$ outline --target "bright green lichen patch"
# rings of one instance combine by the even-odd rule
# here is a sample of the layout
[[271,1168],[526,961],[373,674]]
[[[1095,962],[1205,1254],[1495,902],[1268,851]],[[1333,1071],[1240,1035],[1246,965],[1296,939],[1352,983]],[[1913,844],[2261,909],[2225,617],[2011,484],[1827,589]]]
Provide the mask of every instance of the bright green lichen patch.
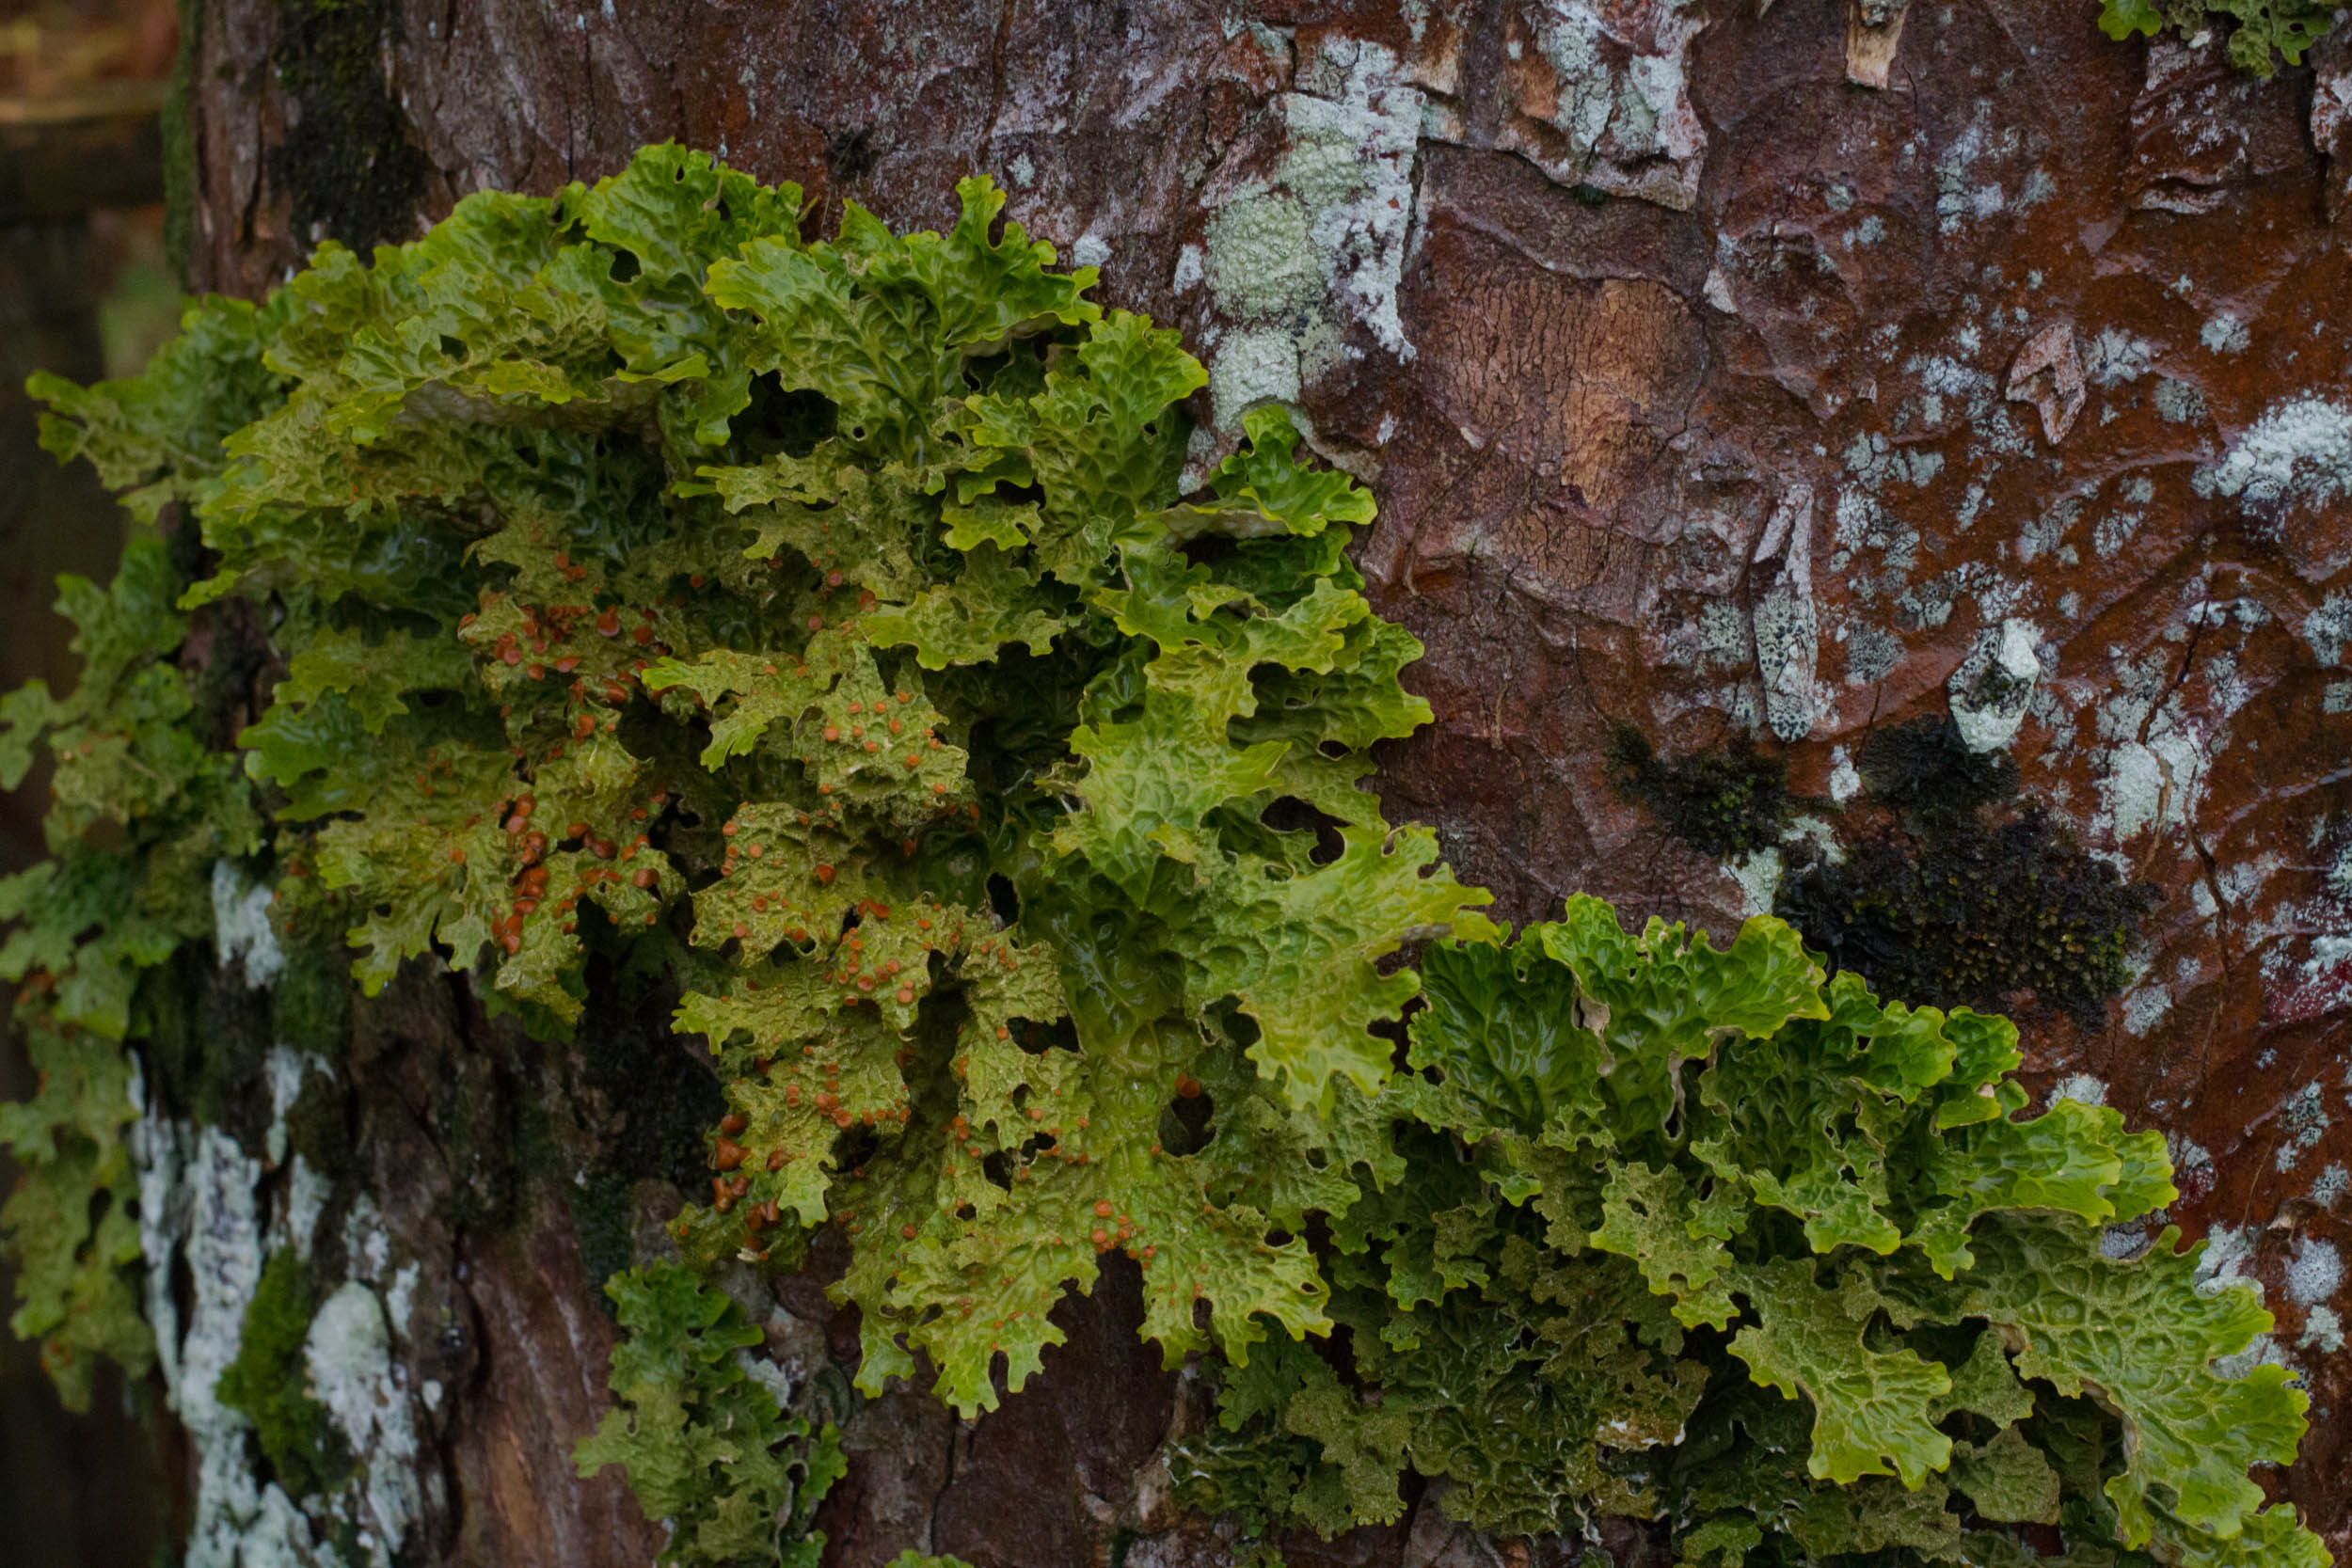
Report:
[[1851,974],[1825,980],[1783,924],[1760,916],[1724,952],[1660,922],[1629,938],[1604,904],[1578,897],[1561,923],[1529,927],[1512,946],[1447,942],[1424,956],[1428,1005],[1411,1025],[1413,1076],[1382,1097],[1415,1178],[1367,1196],[1331,1228],[1332,1320],[1350,1330],[1344,1362],[1295,1348],[1224,1373],[1217,1423],[1179,1451],[1178,1476],[1200,1500],[1327,1531],[1397,1516],[1401,1470],[1447,1479],[1446,1509],[1498,1533],[1554,1534],[1609,1513],[1672,1520],[1689,1560],[1788,1561],[1868,1552],[1877,1561],[2011,1561],[2023,1549],[2003,1525],[2061,1525],[2077,1552],[2149,1549],[2169,1563],[2233,1563],[2258,1539],[2282,1562],[2324,1563],[2325,1549],[2245,1478],[2249,1465],[2292,1458],[2307,1402],[2277,1367],[2227,1382],[2209,1370],[2269,1324],[2249,1291],[2200,1293],[2173,1230],[2135,1261],[2103,1256],[2099,1230],[2174,1196],[2158,1135],[2124,1133],[2116,1113],[2068,1102],[2023,1122],[2014,1029],[1997,1018],[1879,1003]]
[[611,1386],[620,1405],[577,1450],[580,1472],[591,1477],[607,1465],[625,1466],[637,1499],[650,1516],[669,1522],[673,1532],[658,1561],[679,1565],[778,1564],[782,1568],[817,1568],[826,1537],[808,1527],[818,1503],[844,1469],[837,1435],[830,1425],[813,1433],[807,1421],[783,1413],[770,1389],[749,1376],[738,1359],[763,1338],[736,1303],[675,1264],[616,1275],[606,1288],[629,1336],[612,1354]]
[[[38,681],[0,700],[0,788],[14,788],[42,745],[56,761],[54,795],[43,825],[51,859],[0,881],[0,919],[13,926],[0,948],[0,978],[20,983],[13,1018],[25,1030],[40,1085],[31,1101],[0,1106],[0,1132],[24,1171],[0,1214],[0,1227],[20,1269],[12,1331],[42,1342],[44,1361],[69,1406],[86,1408],[97,1357],[112,1357],[135,1373],[150,1364],[151,1342],[128,1270],[137,1261],[136,1183],[121,1132],[136,1114],[122,1038],[145,1027],[141,977],[211,928],[210,873],[215,858],[249,851],[261,826],[230,760],[203,751],[184,728],[191,705],[181,674],[167,659],[186,629],[172,602],[181,586],[158,540],[133,541],[111,588],[66,578],[59,608],[75,623],[83,674],[71,696],[56,698]],[[163,419],[187,416],[186,341],[161,356],[145,397]]]
[[[1272,1149],[1318,1154],[1340,1190],[1389,1164],[1351,1147],[1351,1111],[1387,1077],[1389,1047],[1369,1031],[1414,994],[1414,975],[1375,967],[1408,937],[1449,930],[1486,896],[1454,884],[1423,831],[1391,832],[1360,784],[1372,742],[1407,733],[1426,713],[1394,680],[1418,645],[1371,614],[1341,546],[1371,507],[1344,478],[1305,470],[1279,411],[1252,417],[1248,445],[1187,504],[1175,486],[1199,367],[1166,332],[1099,311],[1015,230],[989,237],[1001,196],[973,181],[953,233],[898,238],[852,208],[834,245],[799,241],[799,199],[662,149],[618,179],[548,201],[485,196],[371,271],[331,245],[257,318],[283,400],[225,442],[230,462],[196,502],[220,569],[191,596],[273,595],[291,672],[246,743],[251,773],[284,792],[278,853],[348,917],[366,985],[435,950],[545,1029],[580,1014],[587,943],[683,973],[679,1027],[707,1037],[729,1086],[712,1202],[682,1227],[693,1257],[767,1256],[767,1229],[840,1219],[858,1245],[842,1294],[864,1307],[867,1387],[928,1356],[956,1404],[985,1407],[1035,1370],[1054,1303],[1119,1246],[1159,1279],[1146,1329],[1173,1355],[1214,1341],[1239,1359],[1272,1322],[1297,1335],[1324,1326],[1299,1198],[1247,1179]],[[137,387],[66,395],[93,450],[131,479],[150,466]],[[1160,1147],[1163,1111],[1203,1082],[1248,1134],[1180,1155]]]
[[[707,1281],[723,1267],[794,1267],[813,1226],[846,1237],[866,1390],[918,1374],[966,1415],[1020,1389],[1061,1336],[1048,1313],[1118,1249],[1141,1265],[1147,1338],[1205,1358],[1224,1404],[1177,1466],[1204,1501],[1327,1530],[1399,1513],[1406,1470],[1450,1482],[1447,1507],[1500,1532],[1556,1531],[1606,1513],[1666,1520],[1693,1563],[2018,1552],[2006,1525],[2054,1521],[2090,1555],[2116,1544],[2217,1565],[2242,1542],[2302,1562],[2316,1546],[2243,1478],[2292,1454],[2301,1406],[2269,1369],[2227,1385],[2207,1372],[2266,1321],[2238,1294],[2198,1295],[2169,1236],[2141,1261],[2105,1259],[2097,1230],[2169,1197],[2160,1146],[2078,1104],[2022,1123],[2007,1023],[1880,1002],[1767,919],[1721,952],[1672,927],[1629,936],[1592,899],[1506,945],[1421,829],[1392,829],[1366,788],[1370,749],[1427,721],[1397,678],[1420,645],[1372,612],[1344,547],[1373,504],[1349,480],[1302,464],[1288,418],[1263,408],[1200,492],[1178,486],[1200,367],[1169,333],[1096,307],[973,179],[950,233],[898,236],[852,206],[831,245],[802,241],[800,196],[659,147],[616,178],[542,200],[485,194],[371,265],[333,244],[262,308],[210,301],[143,377],[85,389],[44,379],[56,451],[88,456],[150,520],[177,501],[188,591],[161,546],[136,546],[114,592],[70,589],[91,666],[74,698],[9,697],[0,770],[45,738],[63,764],[51,864],[0,887],[24,927],[0,954],[55,1066],[44,1096],[6,1124],[46,1196],[7,1213],[29,1270],[28,1333],[135,1360],[119,1128],[132,1113],[119,1039],[145,1035],[163,1079],[213,1082],[139,1002],[143,971],[199,962],[214,867],[267,851],[283,977],[273,1002],[215,967],[211,1003],[331,1054],[349,997],[309,948],[343,938],[368,992],[419,961],[464,972],[485,1005],[576,1049],[594,1093],[637,1088],[630,1130],[573,1213],[599,1274],[630,1250],[628,1176],[707,1177],[674,1234],[687,1262],[613,1273],[615,1411],[579,1458],[623,1465],[677,1562],[814,1561],[808,1520],[839,1452],[780,1402],[755,1324]],[[234,763],[199,741],[175,601],[264,626],[286,673]],[[467,1224],[498,1225],[516,1196],[489,1152],[560,1141],[537,1111],[483,1092],[461,1056],[433,1091]],[[291,1359],[301,1275],[273,1259],[234,1387],[280,1470],[323,1469]],[[1769,767],[1694,771],[1628,759],[1729,845],[1776,837],[1786,794]],[[716,1068],[643,1069],[637,1010],[667,1017]]]
[[2109,37],[2120,40],[2137,34],[2153,37],[2166,28],[2185,39],[2199,39],[2226,17],[2229,24],[2228,52],[2233,64],[2265,79],[2273,75],[2280,56],[2289,65],[2301,65],[2304,54],[2334,26],[2338,8],[2335,0],[2104,0],[2100,24]]

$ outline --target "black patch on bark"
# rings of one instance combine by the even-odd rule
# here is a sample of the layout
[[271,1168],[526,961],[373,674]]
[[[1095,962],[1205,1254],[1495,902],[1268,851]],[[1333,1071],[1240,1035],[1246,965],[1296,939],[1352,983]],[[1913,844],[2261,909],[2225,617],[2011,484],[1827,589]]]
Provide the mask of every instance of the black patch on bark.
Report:
[[272,55],[279,84],[298,111],[281,144],[268,153],[269,179],[289,196],[294,234],[306,241],[315,230],[363,253],[377,244],[408,237],[427,172],[425,155],[406,138],[406,119],[386,79],[385,55],[400,37],[398,10],[387,0],[279,0],[279,39]]

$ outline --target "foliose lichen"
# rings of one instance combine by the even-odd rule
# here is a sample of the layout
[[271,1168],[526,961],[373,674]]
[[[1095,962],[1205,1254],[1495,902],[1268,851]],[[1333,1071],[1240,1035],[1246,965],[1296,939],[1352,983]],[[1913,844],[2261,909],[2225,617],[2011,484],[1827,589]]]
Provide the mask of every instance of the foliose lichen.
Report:
[[2335,25],[2338,8],[2333,0],[2104,0],[2099,24],[2111,38],[2122,40],[2137,34],[2151,37],[2166,29],[2185,40],[2200,40],[2225,18],[2229,21],[2227,55],[2239,69],[2266,79],[2275,73],[2280,58],[2290,66],[2302,64],[2303,55]]
[[[76,1288],[132,1299],[127,1251],[91,1243],[131,1099],[120,1041],[143,1040],[176,1099],[233,1120],[236,1096],[142,990],[168,982],[230,1021],[271,1125],[153,1137],[152,1171],[197,1147],[244,1224],[210,1278],[261,1281],[260,1153],[292,1144],[309,1067],[268,1038],[278,1009],[337,1028],[336,991],[313,972],[297,1005],[252,990],[250,961],[178,973],[215,927],[215,866],[266,878],[288,983],[338,934],[371,994],[416,960],[446,962],[500,1018],[594,1058],[629,1048],[591,1008],[645,978],[719,1071],[719,1104],[680,1092],[650,1126],[717,1115],[683,1162],[710,1182],[672,1233],[684,1260],[614,1272],[616,1410],[579,1457],[624,1466],[676,1561],[814,1561],[810,1514],[841,1461],[717,1278],[794,1267],[812,1227],[835,1227],[851,1259],[834,1293],[860,1309],[863,1388],[918,1374],[967,1414],[1017,1393],[1061,1334],[1047,1314],[1119,1250],[1143,1271],[1148,1338],[1207,1362],[1224,1403],[1185,1473],[1230,1505],[1323,1529],[1395,1514],[1406,1472],[1450,1481],[1449,1509],[1497,1531],[1564,1530],[1605,1513],[1658,1519],[1692,1562],[2022,1552],[2023,1528],[2216,1568],[2234,1552],[2314,1566],[2322,1548],[2244,1474],[2293,1455],[2303,1406],[2276,1366],[2215,1380],[2268,1319],[2165,1239],[2133,1260],[2105,1257],[2102,1228],[2170,1198],[2161,1142],[2073,1101],[2028,1120],[2005,1022],[1880,1000],[1760,916],[1726,950],[1657,924],[1635,938],[1590,898],[1508,943],[1416,828],[1392,829],[1363,784],[1371,748],[1430,717],[1397,681],[1419,644],[1372,612],[1343,546],[1373,507],[1350,480],[1303,464],[1288,417],[1262,407],[1201,490],[1180,492],[1188,399],[1207,378],[1171,335],[1098,309],[973,179],[951,233],[899,236],[851,206],[833,244],[802,241],[800,196],[660,147],[616,178],[543,200],[485,194],[371,267],[336,245],[262,307],[207,301],[145,377],[85,389],[45,378],[53,448],[92,459],[147,516],[178,500],[202,529],[199,581],[137,546],[115,590],[70,593],[90,662],[72,698],[29,689],[0,709],[0,772],[45,742],[61,762],[51,864],[3,884],[21,1018],[79,1050],[87,1070],[10,1127],[53,1195],[14,1238],[71,1257]],[[282,1348],[301,1307],[286,1285],[252,1339],[278,1377],[226,1380],[215,1324],[179,1384],[192,1411],[230,1380],[301,1458],[298,1386],[375,1448],[364,1486],[375,1517],[398,1515],[397,1437],[363,1399],[407,1296],[355,1211],[343,1226],[353,1275],[310,1315],[297,1383]],[[194,739],[176,606],[264,606],[288,672],[232,760]],[[1768,766],[1693,773],[1628,756],[1722,843],[1778,835],[1786,790]],[[453,1151],[552,1136],[458,1061],[434,1113]],[[616,1259],[610,1190],[578,1210],[601,1263]],[[286,1507],[247,1480],[240,1518]],[[1392,1031],[1426,985],[1399,1071]]]

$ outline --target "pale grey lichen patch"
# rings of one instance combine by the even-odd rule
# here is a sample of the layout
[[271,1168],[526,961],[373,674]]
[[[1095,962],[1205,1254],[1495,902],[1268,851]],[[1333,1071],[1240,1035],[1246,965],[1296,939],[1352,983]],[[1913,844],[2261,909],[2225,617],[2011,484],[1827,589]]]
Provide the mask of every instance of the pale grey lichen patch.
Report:
[[2152,984],[2136,990],[2126,997],[2122,1010],[2122,1022],[2126,1033],[2136,1037],[2144,1037],[2170,1009],[2173,998],[2161,984]]
[[284,969],[285,958],[269,921],[269,909],[275,894],[267,885],[247,885],[235,864],[223,858],[213,866],[210,888],[215,921],[216,950],[223,967],[241,963],[249,988],[273,985]]
[[2103,388],[2137,381],[2145,374],[2161,352],[2159,346],[2149,340],[2110,325],[2090,340],[2083,362],[2087,379]]
[[[1359,43],[1334,101],[1294,93],[1285,103],[1293,143],[1283,180],[1308,208],[1312,244],[1327,280],[1350,316],[1370,327],[1383,347],[1404,360],[1413,355],[1398,312],[1398,288],[1413,198],[1412,174],[1422,99],[1418,90],[1396,82],[1396,58],[1380,45]],[[1338,45],[1326,44],[1326,59]]]
[[304,1344],[305,1363],[312,1391],[349,1443],[365,1472],[353,1503],[358,1541],[376,1568],[389,1568],[422,1514],[422,1498],[416,1471],[417,1440],[401,1370],[392,1359],[390,1332],[381,1301],[364,1283],[347,1279],[320,1306]]
[[2104,1081],[2087,1073],[2075,1073],[2061,1077],[2052,1085],[2046,1102],[2053,1108],[2061,1101],[2072,1101],[2084,1105],[2097,1107],[2106,1105],[2108,1088]]
[[1802,848],[1812,857],[1829,865],[1839,865],[1848,862],[1848,852],[1831,824],[1818,816],[1806,815],[1791,817],[1781,834],[1783,845],[1795,848]]
[[[223,1130],[147,1117],[135,1126],[132,1143],[140,1176],[142,1244],[148,1259],[148,1303],[167,1397],[196,1454],[195,1496],[183,1568],[325,1568],[334,1557],[312,1546],[310,1522],[277,1484],[261,1482],[248,1459],[248,1418],[217,1399],[215,1385],[240,1350],[246,1307],[260,1281],[264,1255],[264,1225],[259,1195],[264,1170]],[[187,1282],[187,1311],[183,1322],[172,1287],[176,1259]]]
[[1538,49],[1554,72],[1558,90],[1552,122],[1579,151],[1589,153],[1596,150],[1616,106],[1614,82],[1601,47],[1604,34],[1599,15],[1588,5],[1570,4],[1534,21],[1534,27]]
[[325,1077],[327,1069],[317,1057],[280,1045],[273,1047],[264,1059],[264,1076],[271,1095],[271,1118],[263,1139],[268,1161],[272,1166],[284,1163],[288,1140],[286,1117],[300,1097],[309,1075],[315,1072]]
[[2352,1194],[2352,1171],[2340,1164],[2332,1164],[2324,1168],[2310,1189],[2312,1202],[2324,1209],[2330,1208],[2348,1194]]
[[2318,1085],[2307,1084],[2287,1100],[2280,1111],[2283,1136],[2274,1160],[2275,1168],[2281,1173],[2292,1170],[2301,1158],[2323,1140],[2330,1120]]
[[2224,355],[2233,355],[2244,352],[2250,345],[2250,336],[2246,323],[2224,310],[2216,314],[2205,322],[2200,332],[2200,341],[2209,352]]
[[2160,376],[2153,394],[2153,402],[2160,418],[2170,423],[2202,422],[2209,415],[2203,393],[2192,385],[2169,377]]
[[2235,1286],[2250,1287],[2260,1297],[2264,1291],[2260,1280],[2250,1272],[2255,1254],[2255,1233],[2250,1227],[2217,1225],[2208,1233],[2206,1248],[2198,1260],[2194,1270],[2195,1288],[2200,1294],[2210,1296]]
[[2344,662],[2346,650],[2352,646],[2352,592],[2339,591],[2327,597],[2304,618],[2302,633],[2321,666],[2334,666]]
[[1906,482],[1915,487],[1925,487],[1940,474],[1946,462],[1942,453],[1933,450],[1894,447],[1883,434],[1858,435],[1844,455],[1845,466],[1867,488],[1873,490],[1885,483]]
[[2122,510],[2102,516],[2093,528],[2092,542],[2094,551],[2102,559],[2112,559],[2129,543],[2145,520],[2145,514],[2137,511]]
[[1846,641],[1846,684],[1857,687],[1871,685],[1883,680],[1899,664],[1904,651],[1901,638],[1888,628],[1865,625],[1852,627]]
[[2294,1373],[2287,1381],[2291,1386],[2301,1386],[2300,1374],[2272,1333],[2263,1333],[2255,1335],[2244,1350],[2234,1354],[2216,1357],[2211,1364],[2214,1375],[2226,1381],[2234,1381],[2249,1376],[2256,1368],[2264,1366],[2280,1366]]
[[2113,747],[2101,788],[2115,842],[2120,846],[2150,829],[2164,830],[2186,821],[2197,799],[2205,768],[2205,759],[2194,735],[2181,728],[2152,735],[2148,741],[2126,740]]
[[2315,1306],[2307,1310],[2304,1329],[2296,1344],[2297,1349],[2335,1354],[2344,1349],[2345,1338],[2341,1319],[2338,1313],[2328,1306]]
[[297,1153],[289,1168],[285,1200],[274,1221],[271,1233],[273,1246],[290,1246],[307,1262],[314,1243],[316,1227],[333,1190],[332,1180]]
[[775,1400],[780,1408],[789,1409],[794,1386],[788,1373],[775,1362],[763,1355],[755,1355],[749,1350],[739,1349],[733,1354],[734,1364],[754,1382],[765,1388]]
[[1764,847],[1725,863],[1725,868],[1741,889],[1742,918],[1772,912],[1784,872],[1782,853],[1775,847]]
[[2016,542],[2016,554],[2021,563],[2029,565],[2044,554],[2058,556],[2062,561],[2066,553],[2063,542],[2068,531],[2079,518],[2083,504],[2083,497],[2077,495],[2059,498],[2044,511],[2022,525]]
[[1968,222],[1995,216],[2009,205],[2001,182],[1985,177],[1979,167],[1989,160],[2007,158],[2016,152],[2020,139],[2014,126],[1993,132],[1987,121],[1992,101],[1979,100],[1975,117],[1946,148],[1935,163],[1936,206],[1939,231],[1947,235],[1959,232]]
[[2192,482],[2200,495],[2233,497],[2262,507],[2304,500],[2317,505],[2352,497],[2352,408],[2314,396],[2302,396],[2273,405],[2241,435],[2218,462],[2199,467]]
[[1506,123],[1497,139],[1504,149],[1526,157],[1557,183],[1584,185],[1688,212],[1695,203],[1706,145],[1705,130],[1688,85],[1688,53],[1705,20],[1680,0],[1553,0],[1528,19],[1535,53],[1551,72],[1554,87],[1550,102],[1522,101],[1528,118],[1546,123],[1548,134],[1534,134]]
[[1413,203],[1413,171],[1424,104],[1422,92],[1403,80],[1394,55],[1379,44],[1327,36],[1298,74],[1301,89],[1278,99],[1288,144],[1270,179],[1251,178],[1213,195],[1203,255],[1196,264],[1180,255],[1176,282],[1181,292],[1196,266],[1227,329],[1210,348],[1211,392],[1215,421],[1230,436],[1248,409],[1267,401],[1296,403],[1301,388],[1340,366],[1352,354],[1346,331],[1360,326],[1387,353],[1401,360],[1413,356],[1397,307]]
[[1259,316],[1280,317],[1313,307],[1323,287],[1322,270],[1311,246],[1311,226],[1303,201],[1288,193],[1260,190],[1242,195],[1218,208],[1208,225],[1205,275],[1214,302],[1230,317],[1244,320]]
[[2290,1299],[2306,1308],[2319,1306],[2333,1297],[2344,1285],[2346,1272],[2340,1252],[2330,1242],[2313,1237],[2301,1237],[2297,1241],[2284,1271],[2283,1287]]
[[1841,805],[1860,792],[1863,781],[1845,745],[1833,748],[1832,766],[1828,785],[1832,800]]
[[1296,404],[1302,390],[1296,341],[1283,329],[1269,327],[1228,332],[1220,341],[1210,364],[1210,392],[1219,423],[1236,426],[1242,414],[1267,403]]
[[2012,617],[1981,634],[1970,654],[1954,672],[1947,685],[1949,710],[1963,744],[1974,752],[2004,749],[2014,739],[2027,713],[2042,669],[2037,652],[2039,630],[2031,622]]
[[1813,493],[1809,485],[1792,485],[1775,508],[1754,558],[1762,580],[1754,601],[1752,626],[1758,673],[1762,679],[1766,719],[1776,736],[1792,743],[1809,734],[1821,711],[1817,692],[1819,624],[1812,581]]
[[373,1198],[364,1192],[357,1196],[344,1220],[342,1240],[349,1269],[353,1275],[369,1281],[381,1278],[389,1266],[389,1237]]

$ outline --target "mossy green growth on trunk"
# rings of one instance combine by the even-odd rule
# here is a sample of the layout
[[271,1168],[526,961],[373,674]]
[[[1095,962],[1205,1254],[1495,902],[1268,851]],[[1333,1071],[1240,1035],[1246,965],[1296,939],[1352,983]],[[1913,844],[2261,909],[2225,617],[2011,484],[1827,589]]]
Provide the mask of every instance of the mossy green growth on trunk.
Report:
[[[32,933],[0,956],[33,1016],[136,1037],[128,982],[205,934],[173,892],[223,857],[270,879],[281,941],[345,932],[368,991],[420,960],[463,973],[481,1003],[591,1060],[679,1047],[611,1028],[612,977],[678,997],[671,1022],[717,1065],[723,1099],[680,1162],[709,1182],[673,1233],[683,1259],[614,1274],[617,1412],[580,1457],[624,1465],[681,1560],[799,1560],[833,1452],[717,1280],[795,1266],[813,1227],[835,1227],[850,1256],[834,1298],[860,1309],[863,1388],[918,1375],[964,1414],[1018,1393],[1062,1334],[1049,1314],[1117,1249],[1142,1269],[1146,1335],[1170,1361],[1203,1354],[1224,1388],[1216,1433],[1189,1463],[1207,1501],[1327,1529],[1395,1513],[1406,1468],[1454,1481],[1449,1506],[1499,1531],[1564,1530],[1604,1512],[1661,1517],[1694,1560],[1778,1562],[1835,1552],[2012,1554],[2050,1516],[2087,1552],[2150,1544],[2216,1568],[2242,1543],[2303,1565],[2318,1544],[2245,1480],[2246,1465],[2292,1455],[2302,1407],[2271,1369],[2226,1385],[2207,1366],[2267,1322],[2242,1291],[2201,1296],[2169,1239],[2137,1261],[2106,1259],[2099,1227],[2169,1198],[2161,1146],[2080,1105],[2020,1121],[2013,1032],[2000,1021],[1881,1003],[1764,918],[1721,953],[1674,927],[1629,937],[1591,899],[1508,946],[1422,830],[1384,820],[1369,752],[1430,718],[1398,680],[1420,644],[1372,612],[1345,547],[1371,498],[1303,458],[1289,418],[1266,408],[1197,494],[1179,484],[1201,369],[1171,334],[1096,307],[975,178],[949,233],[899,235],[850,206],[832,244],[803,241],[801,198],[668,147],[549,199],[475,195],[421,241],[361,260],[334,245],[262,307],[208,301],[145,377],[86,389],[42,378],[55,450],[89,458],[149,516],[180,502],[207,550],[183,603],[265,626],[287,673],[232,763],[189,737],[176,581],[85,699],[9,698],[0,763],[44,737],[124,832],[102,842],[56,818],[58,864],[99,868],[113,902],[74,901],[58,868],[5,885]],[[475,1115],[459,1146],[535,1139],[531,1112],[467,1094],[462,1070],[441,1091]],[[617,1191],[575,1211],[602,1264],[615,1260]],[[1428,983],[1400,1071],[1395,1033]]]
[[222,1372],[215,1392],[221,1402],[244,1413],[253,1423],[255,1438],[274,1478],[289,1496],[296,1498],[331,1492],[349,1475],[354,1462],[349,1447],[308,1386],[305,1344],[318,1305],[316,1289],[301,1258],[290,1247],[270,1254],[246,1311],[238,1354]]

